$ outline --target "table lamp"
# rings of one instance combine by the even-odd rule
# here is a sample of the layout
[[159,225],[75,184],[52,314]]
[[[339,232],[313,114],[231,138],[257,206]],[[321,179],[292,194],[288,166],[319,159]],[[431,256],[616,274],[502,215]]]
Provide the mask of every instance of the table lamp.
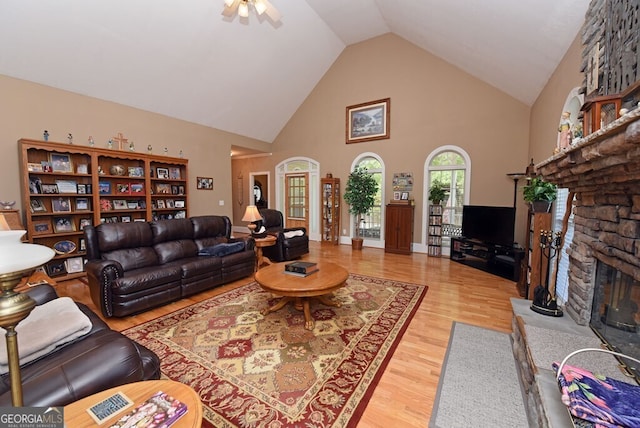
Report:
[[256,221],[263,220],[256,206],[254,205],[247,205],[242,221],[251,222],[247,226],[252,234],[254,233],[257,226],[255,223]]
[[22,389],[16,327],[19,322],[28,316],[31,311],[35,306],[35,302],[27,294],[14,292],[14,288],[24,276],[31,274],[35,269],[50,260],[55,254],[52,249],[42,245],[22,243],[20,238],[27,232],[23,230],[10,230],[4,215],[0,213],[0,326],[6,330],[6,342],[12,401],[14,407],[23,406],[22,395]]

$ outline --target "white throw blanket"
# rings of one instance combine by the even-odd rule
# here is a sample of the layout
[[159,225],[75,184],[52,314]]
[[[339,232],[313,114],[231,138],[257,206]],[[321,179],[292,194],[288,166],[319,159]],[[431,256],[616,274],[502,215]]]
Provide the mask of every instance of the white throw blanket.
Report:
[[295,230],[297,231],[292,231],[284,232],[283,235],[287,238],[291,238],[297,236],[303,236],[304,234],[305,233],[301,230]]
[[[21,365],[34,360],[52,351],[57,347],[71,341],[88,333],[92,327],[90,320],[69,297],[61,297],[35,307],[29,315],[19,323],[16,329],[18,336],[18,345]],[[0,328],[1,337],[0,342],[0,374],[8,373],[8,364],[5,335],[6,329]]]

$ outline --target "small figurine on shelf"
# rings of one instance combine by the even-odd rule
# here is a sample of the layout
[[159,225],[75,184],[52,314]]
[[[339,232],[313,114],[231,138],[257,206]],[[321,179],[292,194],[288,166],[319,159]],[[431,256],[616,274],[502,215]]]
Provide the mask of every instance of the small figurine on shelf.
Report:
[[44,130],[43,136],[43,140],[46,141],[48,141],[49,137],[49,134],[48,130]]
[[101,166],[98,166],[98,174],[100,175],[104,175],[105,173]]
[[135,152],[135,148],[134,143],[132,140],[129,144],[129,151],[133,152],[134,150]]
[[566,111],[561,114],[561,120],[558,129],[559,134],[558,145],[557,145],[559,150],[567,149],[570,146],[572,138],[572,131],[573,125],[570,119],[572,113]]
[[68,133],[67,139],[69,144],[73,144],[73,138],[72,133]]
[[179,152],[179,156],[180,158],[184,158],[183,150],[180,150]]
[[90,147],[94,147],[95,143],[94,144],[94,140],[92,136],[89,136],[88,140],[88,144]]
[[109,139],[107,144],[107,148],[109,149],[113,149],[113,140],[111,139]]
[[166,146],[164,149],[164,155],[167,156],[168,154],[168,149]]
[[147,151],[150,155],[152,152],[152,146],[150,143],[147,147]]
[[12,210],[14,205],[15,205],[16,201],[0,201],[0,205],[1,205],[3,210]]

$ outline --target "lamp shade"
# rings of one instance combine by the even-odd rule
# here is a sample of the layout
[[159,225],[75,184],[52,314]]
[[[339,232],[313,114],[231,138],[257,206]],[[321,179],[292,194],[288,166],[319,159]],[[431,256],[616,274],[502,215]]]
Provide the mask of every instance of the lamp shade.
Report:
[[23,243],[19,240],[27,232],[24,230],[0,230],[0,275],[22,271],[38,267],[45,263],[55,256],[55,252],[50,248],[42,245]]
[[257,221],[262,219],[262,218],[256,206],[254,205],[248,205],[246,208],[242,221],[253,222]]

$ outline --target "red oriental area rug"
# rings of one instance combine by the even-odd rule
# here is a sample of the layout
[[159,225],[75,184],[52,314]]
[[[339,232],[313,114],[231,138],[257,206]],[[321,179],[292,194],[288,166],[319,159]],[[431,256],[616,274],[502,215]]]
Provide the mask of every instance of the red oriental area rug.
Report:
[[278,311],[263,317],[261,310],[273,304],[278,298],[264,291],[254,282],[130,329],[122,333],[155,351],[161,359],[163,376],[189,385],[198,392],[203,402],[204,427],[355,427],[384,369],[427,290],[426,286],[351,274],[345,286],[333,294],[342,304],[340,308],[325,306],[315,300],[311,300],[311,312],[316,322],[314,331],[304,330],[304,315],[290,304]]

